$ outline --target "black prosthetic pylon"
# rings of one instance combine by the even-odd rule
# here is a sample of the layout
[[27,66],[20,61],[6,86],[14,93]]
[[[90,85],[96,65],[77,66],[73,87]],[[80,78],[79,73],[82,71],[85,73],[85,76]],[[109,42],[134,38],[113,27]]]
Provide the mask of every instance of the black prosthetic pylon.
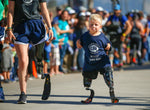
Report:
[[119,99],[115,97],[114,90],[112,89],[111,88],[109,92],[110,94],[111,102],[114,103],[118,103],[119,101]]
[[81,103],[87,104],[91,103],[95,93],[94,94],[94,90],[89,88],[86,88],[86,90],[90,90],[90,95],[86,100],[82,100]]

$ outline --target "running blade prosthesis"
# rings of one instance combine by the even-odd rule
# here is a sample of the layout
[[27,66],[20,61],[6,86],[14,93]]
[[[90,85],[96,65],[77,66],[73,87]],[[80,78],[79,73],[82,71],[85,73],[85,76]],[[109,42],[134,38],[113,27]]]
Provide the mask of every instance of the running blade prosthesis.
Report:
[[81,103],[86,104],[87,104],[91,103],[94,96],[94,90],[89,88],[86,88],[86,90],[90,90],[90,95],[86,100],[82,100]]

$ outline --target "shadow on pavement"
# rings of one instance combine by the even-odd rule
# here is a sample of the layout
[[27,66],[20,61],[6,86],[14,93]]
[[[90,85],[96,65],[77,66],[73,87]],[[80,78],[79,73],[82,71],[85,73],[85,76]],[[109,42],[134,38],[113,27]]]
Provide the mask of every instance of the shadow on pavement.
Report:
[[[138,65],[131,65],[125,66],[124,65],[123,70],[130,70],[128,71],[133,70],[146,70],[150,69],[150,63],[146,63],[148,64]],[[119,69],[118,68],[114,68],[115,71],[119,71]]]
[[[122,106],[144,106],[149,108],[150,106],[150,97],[118,97],[120,100],[120,102],[116,104],[112,104],[110,101],[106,102],[94,102],[94,99],[92,103],[89,104],[96,105],[100,105],[111,106],[115,105]],[[29,103],[42,104],[61,104],[76,105],[85,105],[81,103],[79,99],[79,101],[66,101],[66,99],[62,101],[58,101],[52,100],[50,98],[53,97],[62,97],[67,98],[71,97],[76,98],[85,98],[85,99],[89,96],[75,95],[50,95],[50,96],[48,100],[44,101],[40,99],[41,100],[30,100],[26,101]],[[6,100],[2,103],[8,103],[17,104],[16,101],[17,100]],[[100,96],[96,96],[93,98],[98,99],[98,98],[101,99],[108,99],[109,101],[110,97]],[[41,95],[35,94],[29,94],[26,96],[31,97],[40,97],[41,99]],[[16,94],[12,95],[4,95],[7,96],[20,96]],[[129,100],[129,102],[126,101]],[[148,110],[147,108],[146,110]]]

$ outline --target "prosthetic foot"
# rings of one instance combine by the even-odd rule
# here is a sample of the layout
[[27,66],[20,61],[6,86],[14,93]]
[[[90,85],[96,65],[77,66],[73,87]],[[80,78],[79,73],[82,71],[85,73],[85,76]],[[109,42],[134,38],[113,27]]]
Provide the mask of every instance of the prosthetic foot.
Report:
[[112,89],[110,89],[110,94],[111,102],[114,103],[118,103],[119,101],[119,99],[115,97],[114,90]]
[[86,88],[86,90],[90,90],[90,95],[86,100],[82,100],[81,103],[87,104],[91,103],[94,96],[94,90],[89,88]]

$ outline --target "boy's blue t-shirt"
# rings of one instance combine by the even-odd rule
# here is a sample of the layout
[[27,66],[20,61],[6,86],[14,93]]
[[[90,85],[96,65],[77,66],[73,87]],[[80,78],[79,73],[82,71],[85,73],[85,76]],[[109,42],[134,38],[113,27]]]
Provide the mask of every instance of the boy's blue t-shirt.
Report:
[[[59,24],[58,25],[61,31],[62,30],[69,30],[69,28],[70,30],[69,25],[67,21],[59,20],[58,22]],[[65,38],[64,39],[64,44],[68,42],[69,38],[69,34],[68,33],[64,33],[60,35],[59,39]]]
[[59,38],[58,40],[57,32],[55,28],[56,27],[52,27],[53,34],[54,40],[52,40],[52,44],[56,46],[54,47],[58,47],[59,43]]
[[108,55],[106,53],[105,49],[107,45],[107,43],[111,43],[110,44],[112,43],[107,39],[103,33],[99,34],[101,35],[96,36],[92,36],[88,33],[90,32],[87,32],[83,34],[80,38],[81,44],[85,51],[85,57],[83,71],[89,72],[93,71],[97,71],[105,67],[111,66],[110,63]]

